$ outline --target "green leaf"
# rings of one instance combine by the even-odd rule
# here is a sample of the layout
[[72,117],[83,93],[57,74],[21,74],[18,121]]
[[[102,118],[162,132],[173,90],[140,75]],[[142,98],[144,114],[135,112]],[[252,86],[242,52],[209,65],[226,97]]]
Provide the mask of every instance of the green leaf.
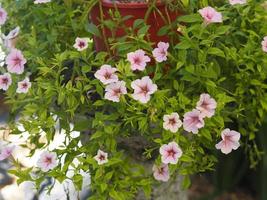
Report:
[[199,14],[192,14],[188,15],[185,15],[178,18],[178,21],[181,22],[191,23],[198,22],[202,22],[203,20]]
[[175,49],[189,49],[191,46],[190,42],[185,40],[182,41],[175,46]]
[[133,24],[133,29],[138,29],[136,28],[140,27],[140,25],[144,26],[145,22],[144,24],[144,19],[136,19]]
[[212,55],[216,55],[221,57],[225,57],[225,55],[223,51],[218,48],[213,47],[209,49],[207,53]]
[[96,25],[92,24],[94,23],[89,23],[86,27],[86,31],[87,31],[95,36],[101,37],[101,34],[99,30]]
[[182,183],[182,188],[184,189],[188,189],[191,184],[190,176],[188,174],[186,177],[185,175]]

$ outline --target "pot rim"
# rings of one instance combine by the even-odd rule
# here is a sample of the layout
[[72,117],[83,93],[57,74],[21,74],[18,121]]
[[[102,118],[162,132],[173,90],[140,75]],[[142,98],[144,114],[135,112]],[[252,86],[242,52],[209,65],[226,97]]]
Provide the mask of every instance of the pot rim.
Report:
[[[148,3],[141,3],[143,2],[138,3],[132,2],[134,3],[119,3],[111,2],[111,0],[101,0],[102,5],[105,7],[111,8],[115,8],[114,4],[115,5],[116,3],[116,7],[119,8],[135,9],[142,8],[147,8],[149,7]],[[156,6],[164,6],[165,4],[164,2],[158,1],[156,4]]]

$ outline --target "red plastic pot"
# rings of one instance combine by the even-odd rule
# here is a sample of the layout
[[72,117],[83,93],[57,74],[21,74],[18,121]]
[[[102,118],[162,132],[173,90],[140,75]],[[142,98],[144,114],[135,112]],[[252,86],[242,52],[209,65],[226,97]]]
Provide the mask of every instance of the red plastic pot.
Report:
[[[102,0],[100,8],[99,4],[98,4],[92,8],[89,16],[91,22],[97,26],[100,24],[101,15],[100,14],[102,8],[103,16],[103,20],[110,20],[111,18],[109,12],[110,10],[114,11],[117,9],[122,17],[129,16],[133,16],[124,22],[124,25],[128,27],[132,27],[135,20],[138,19],[144,19],[147,12],[149,8],[149,3],[116,3],[116,5],[110,0]],[[175,10],[175,12],[171,12],[163,2],[157,2],[156,5],[158,9],[162,14],[162,16],[157,12],[156,11],[152,11],[147,19],[147,24],[151,26],[148,31],[148,35],[147,39],[152,42],[157,43],[161,41],[168,42],[169,38],[166,36],[158,36],[157,34],[161,27],[167,24],[162,18],[163,15],[165,19],[169,18],[172,22],[182,13]],[[105,44],[104,38],[109,38],[113,35],[110,30],[106,28],[100,31],[102,32],[102,37],[94,36],[94,40],[95,46],[96,51],[105,51],[109,48],[109,44]],[[124,29],[117,29],[115,35],[116,39],[125,35]]]

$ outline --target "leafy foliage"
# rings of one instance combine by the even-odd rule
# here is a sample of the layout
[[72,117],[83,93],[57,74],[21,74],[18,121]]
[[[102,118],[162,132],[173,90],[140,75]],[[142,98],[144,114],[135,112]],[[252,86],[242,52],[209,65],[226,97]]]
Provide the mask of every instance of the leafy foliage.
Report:
[[[175,140],[183,150],[183,155],[177,165],[172,165],[170,170],[172,175],[180,174],[185,176],[183,186],[187,188],[190,184],[189,175],[211,170],[217,161],[215,147],[221,132],[226,126],[238,130],[242,135],[242,147],[248,154],[253,167],[257,162],[260,154],[254,143],[257,131],[266,115],[267,107],[266,79],[267,75],[267,58],[260,45],[263,37],[266,33],[266,12],[259,3],[252,1],[243,6],[232,6],[225,4],[217,10],[223,12],[224,23],[204,26],[200,15],[191,13],[180,17],[174,22],[161,28],[159,35],[169,34],[172,39],[167,62],[150,64],[143,73],[133,73],[126,59],[126,54],[141,47],[149,53],[152,49],[151,44],[144,39],[148,28],[142,19],[135,21],[134,27],[138,32],[129,32],[128,37],[114,43],[112,47],[118,52],[116,59],[105,52],[94,53],[92,42],[86,52],[78,52],[72,47],[77,36],[91,37],[101,33],[97,27],[87,22],[87,12],[93,5],[93,1],[72,0],[54,1],[46,5],[33,5],[31,0],[16,1],[6,0],[3,5],[8,5],[9,24],[5,27],[7,30],[15,24],[20,25],[22,34],[19,40],[18,47],[23,50],[28,62],[27,69],[32,73],[33,85],[28,95],[17,95],[12,87],[7,93],[7,101],[12,107],[12,114],[21,116],[19,122],[10,121],[10,126],[14,135],[23,133],[17,127],[18,122],[30,133],[29,143],[35,145],[31,153],[36,149],[44,148],[55,138],[56,126],[67,134],[64,148],[55,150],[60,160],[66,155],[63,163],[44,175],[53,177],[60,181],[67,179],[65,174],[75,157],[81,162],[75,169],[73,180],[77,188],[81,188],[82,178],[78,170],[91,171],[93,199],[132,199],[141,188],[149,197],[154,179],[136,159],[160,162],[157,151],[161,145]],[[129,83],[142,76],[154,74],[153,79],[159,89],[147,104],[141,104],[131,98],[130,94],[124,96],[118,104],[104,99],[104,86],[92,75],[100,66],[107,63],[117,68],[119,79],[125,81],[129,93],[133,93]],[[181,115],[193,109],[202,92],[208,92],[218,103],[215,117],[205,120],[205,127],[195,136],[181,130],[174,134],[162,128],[162,119],[164,114],[177,112]],[[109,153],[109,162],[100,167],[93,158],[99,148]],[[137,151],[125,145],[125,139],[131,140],[137,138],[146,145]],[[19,177],[19,182],[34,178],[28,175],[29,171],[18,167],[17,171],[10,171]],[[38,175],[34,180],[38,185],[45,177],[41,171],[35,171]],[[71,131],[82,131],[78,139],[71,136]],[[46,143],[40,141],[40,133],[45,133]],[[106,25],[112,28],[117,25],[106,21]],[[178,27],[182,34],[173,29]],[[193,4],[191,11],[196,10]]]

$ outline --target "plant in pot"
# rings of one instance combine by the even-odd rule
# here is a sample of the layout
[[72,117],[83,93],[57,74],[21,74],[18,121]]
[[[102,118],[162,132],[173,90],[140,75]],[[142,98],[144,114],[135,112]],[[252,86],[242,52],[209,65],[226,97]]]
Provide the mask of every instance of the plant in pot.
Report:
[[[21,27],[21,39],[15,48],[23,50],[7,49],[6,65],[2,68],[1,85],[2,89],[6,89],[7,101],[12,107],[12,116],[19,116],[18,120],[10,119],[9,127],[10,133],[24,136],[27,131],[27,144],[31,151],[29,156],[36,156],[38,161],[28,168],[21,167],[13,158],[16,169],[9,171],[18,177],[18,182],[32,181],[38,189],[46,177],[51,177],[60,182],[70,179],[79,191],[82,187],[83,179],[81,172],[90,172],[92,181],[90,199],[142,199],[142,191],[147,198],[177,199],[177,176],[183,176],[182,186],[186,188],[190,186],[190,175],[214,169],[218,154],[228,154],[234,151],[245,150],[250,157],[253,164],[257,155],[255,148],[248,148],[254,143],[255,133],[266,114],[266,41],[264,37],[267,31],[264,25],[266,13],[259,2],[249,1],[228,1],[216,9],[206,5],[196,12],[181,16],[176,19],[181,33],[168,29],[168,25],[160,28],[175,39],[169,43],[162,41],[153,46],[147,40],[145,32],[138,36],[130,35],[130,39],[112,44],[111,48],[117,50],[117,60],[105,51],[96,53],[86,31],[76,26],[77,19],[87,20],[87,8],[95,4],[92,0],[85,5],[80,2],[67,1],[61,2],[53,1],[39,4],[29,1],[15,3],[19,11],[14,12],[10,6],[9,18]],[[31,6],[30,16],[36,20],[28,30],[29,24],[24,24],[20,10]],[[12,148],[8,145],[1,148],[2,158],[12,158]],[[54,142],[59,134],[64,134],[63,141],[60,146],[53,146]],[[49,28],[56,24],[61,24],[49,35]],[[51,52],[35,53],[51,46]],[[53,16],[44,24],[48,14]],[[8,7],[9,0],[2,5]],[[29,76],[28,72],[34,72],[34,76]],[[137,24],[141,21],[136,19],[133,24]],[[69,169],[74,173],[68,174]]]
[[170,41],[170,37],[165,34],[158,35],[159,30],[164,26],[168,25],[170,29],[175,30],[177,29],[175,21],[177,17],[181,15],[183,9],[187,6],[188,2],[186,1],[160,1],[156,0],[146,1],[135,0],[129,1],[123,1],[101,0],[91,9],[89,16],[90,22],[93,22],[89,25],[95,28],[91,30],[100,30],[94,38],[95,43],[94,44],[97,51],[105,50],[109,50],[111,43],[124,40],[131,36],[131,34],[136,35],[145,34],[147,40],[156,43],[162,41],[166,42]]

